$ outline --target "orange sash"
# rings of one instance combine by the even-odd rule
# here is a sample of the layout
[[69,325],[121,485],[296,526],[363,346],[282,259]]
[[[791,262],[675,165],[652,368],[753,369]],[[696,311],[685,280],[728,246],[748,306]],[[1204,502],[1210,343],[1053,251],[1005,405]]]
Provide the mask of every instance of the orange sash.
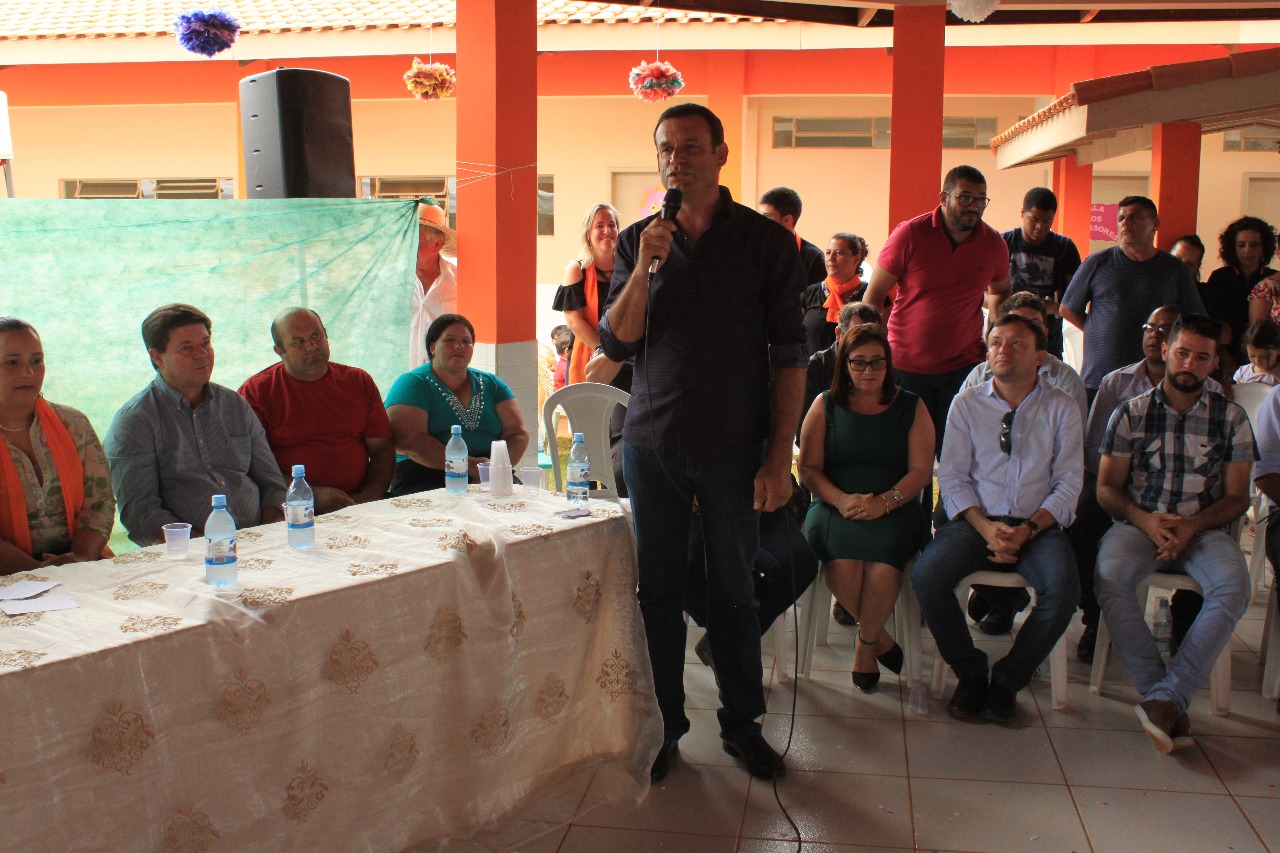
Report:
[[827,310],[827,322],[838,323],[840,310],[847,300],[844,296],[855,291],[861,284],[859,275],[856,273],[849,281],[842,283],[836,282],[832,276],[825,278],[824,285],[828,291],[828,296],[823,305]]
[[[36,400],[35,410],[53,459],[57,477],[61,483],[68,528],[69,539],[74,539],[76,518],[84,502],[84,481],[83,466],[72,436],[47,402],[42,398]],[[31,554],[32,545],[23,488],[15,465],[6,447],[0,454],[0,537],[22,549],[24,553]]]
[[[569,367],[566,384],[585,383],[585,368],[587,363],[594,354],[594,349],[575,336],[569,359]],[[599,306],[597,277],[594,263],[583,266],[584,277],[583,284],[586,302],[583,318],[592,325],[597,326],[599,322]]]

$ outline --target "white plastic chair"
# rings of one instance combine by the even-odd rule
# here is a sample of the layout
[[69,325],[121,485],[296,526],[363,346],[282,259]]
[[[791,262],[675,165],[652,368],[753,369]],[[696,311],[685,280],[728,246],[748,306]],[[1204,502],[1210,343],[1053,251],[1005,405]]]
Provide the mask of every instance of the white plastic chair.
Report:
[[[1211,672],[1210,681],[1211,709],[1214,716],[1224,716],[1229,714],[1231,682],[1231,643],[1227,642],[1223,648]],[[1187,589],[1203,594],[1203,590],[1196,581],[1187,575],[1159,572],[1153,572],[1137,589],[1137,597],[1145,610],[1151,587],[1170,590]],[[1090,693],[1100,695],[1110,647],[1109,631],[1105,618],[1100,615],[1095,653],[1090,676]]]
[[[970,588],[974,585],[1015,588],[1024,587],[1034,595],[1034,589],[1024,577],[1017,573],[983,570],[968,575],[955,588],[963,609],[968,599]],[[1064,633],[1058,640],[1049,656],[1052,707],[1055,711],[1067,708],[1067,679],[1068,669],[1067,650]],[[946,665],[941,654],[936,651],[933,659],[932,682],[932,696],[940,700],[945,694]]]
[[1264,624],[1262,656],[1264,664],[1264,670],[1262,682],[1262,696],[1273,701],[1280,698],[1280,619],[1277,613],[1277,584],[1272,583],[1266,607],[1266,614]]
[[[1265,585],[1265,569],[1266,565],[1265,544],[1266,539],[1264,510],[1267,505],[1266,499],[1251,481],[1250,486],[1251,509],[1253,518],[1254,540],[1249,563],[1252,597],[1255,601]],[[1238,383],[1233,386],[1233,400],[1243,407],[1256,431],[1260,409],[1273,390],[1272,386],[1261,383],[1252,383]]]
[[548,454],[551,458],[556,492],[563,489],[559,450],[555,438],[555,413],[558,407],[563,409],[568,418],[572,432],[582,432],[591,463],[591,478],[606,488],[610,494],[593,496],[619,500],[614,475],[610,445],[610,418],[615,405],[628,406],[630,394],[612,386],[598,383],[576,383],[557,390],[546,399],[542,409],[542,416],[548,438]]

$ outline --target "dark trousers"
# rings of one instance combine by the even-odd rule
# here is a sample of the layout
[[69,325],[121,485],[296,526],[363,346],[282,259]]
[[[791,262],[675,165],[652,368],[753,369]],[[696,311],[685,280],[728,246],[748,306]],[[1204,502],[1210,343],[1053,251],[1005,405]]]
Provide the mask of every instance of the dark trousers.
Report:
[[666,739],[677,739],[690,729],[684,706],[684,659],[687,631],[683,616],[689,579],[688,553],[693,497],[697,497],[704,537],[706,560],[706,619],[711,648],[721,686],[719,718],[722,738],[731,742],[761,731],[756,719],[765,713],[759,620],[752,566],[759,548],[760,516],[753,508],[754,478],[763,458],[763,450],[747,459],[697,459],[689,457],[659,456],[623,443],[623,465],[634,516],[639,563],[639,600]]
[[1047,351],[1061,360],[1064,348],[1063,321],[1060,316],[1052,315],[1048,317],[1047,330]]
[[[755,597],[759,605],[758,620],[762,635],[807,589],[817,576],[819,564],[800,528],[790,517],[785,508],[760,515],[760,546],[753,565]],[[688,552],[689,579],[686,594],[685,610],[699,626],[705,627],[707,623],[708,603],[707,564],[701,517],[696,513],[690,528]]]
[[1071,545],[1077,564],[1081,587],[1081,601],[1082,621],[1085,626],[1097,627],[1100,610],[1094,587],[1095,569],[1099,544],[1114,522],[1097,501],[1096,477],[1094,473],[1086,471],[1083,490],[1079,503],[1075,522],[1070,530]]
[[[920,397],[926,405],[935,429],[935,459],[941,456],[946,420],[952,400],[975,365],[970,365],[946,373],[936,374],[921,374],[898,370],[897,374],[900,386]],[[927,513],[933,508],[933,491],[931,486],[927,486],[921,492],[921,501]]]

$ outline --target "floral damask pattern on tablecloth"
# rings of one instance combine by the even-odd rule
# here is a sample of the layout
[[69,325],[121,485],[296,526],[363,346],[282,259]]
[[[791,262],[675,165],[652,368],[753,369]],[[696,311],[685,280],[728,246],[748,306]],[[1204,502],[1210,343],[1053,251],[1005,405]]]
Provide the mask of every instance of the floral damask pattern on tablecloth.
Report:
[[526,623],[526,618],[524,613],[523,604],[513,591],[511,594],[511,599],[513,619],[509,632],[509,636],[514,640],[518,638]]
[[182,623],[181,618],[173,616],[163,616],[159,615],[153,616],[134,615],[127,618],[125,622],[120,626],[120,631],[124,633],[160,633],[176,627]]
[[597,578],[593,577],[591,571],[583,573],[582,579],[577,586],[573,605],[573,609],[585,622],[590,623],[594,617],[601,598],[600,582]]
[[138,582],[118,586],[113,593],[113,599],[118,600],[132,600],[152,597],[169,588],[169,584],[161,582]]
[[134,764],[138,762],[155,740],[155,736],[142,716],[135,712],[125,710],[123,704],[117,701],[111,703],[105,710],[105,714],[94,726],[90,733],[91,744],[86,754],[92,762],[107,769],[114,769],[122,775],[129,774]]
[[367,548],[371,542],[369,537],[351,533],[347,533],[326,537],[325,541],[325,545],[327,549],[352,548]]
[[342,524],[350,522],[353,516],[337,513],[321,515],[315,517],[315,524],[323,526]]
[[244,668],[236,671],[231,682],[223,690],[222,701],[218,711],[218,718],[227,725],[243,735],[248,733],[251,727],[259,721],[271,702],[271,696],[265,684],[259,680],[251,678]]
[[522,501],[487,501],[481,504],[486,509],[496,512],[503,513],[509,513],[524,512],[527,508],[527,504]]
[[509,529],[514,533],[521,536],[541,536],[548,535],[554,532],[555,528],[547,524],[535,523],[520,523],[511,525]]
[[449,605],[442,605],[438,609],[424,648],[438,662],[443,663],[454,650],[460,647],[468,637],[460,617]]
[[352,693],[358,693],[360,687],[373,673],[380,664],[369,644],[356,638],[353,630],[345,629],[339,641],[330,649],[328,659],[322,670],[325,677],[346,688]]
[[33,665],[47,653],[23,649],[16,650],[0,650],[0,667],[19,669],[25,668]]
[[634,669],[630,662],[623,658],[620,651],[615,648],[610,657],[603,662],[595,682],[607,693],[612,701],[616,701],[619,696],[632,694],[636,693],[636,677]]
[[210,850],[220,837],[208,814],[195,809],[190,805],[182,805],[178,814],[166,827],[161,853],[203,853]]
[[13,616],[9,616],[0,618],[0,628],[13,628],[28,627],[34,625],[39,622],[44,613],[39,612],[34,612]]
[[457,523],[450,519],[440,518],[413,518],[408,521],[408,526],[416,528],[451,528]]
[[261,587],[257,588],[244,588],[238,598],[244,605],[254,607],[262,607],[282,604],[288,601],[295,590],[291,588],[281,587]]
[[471,737],[476,744],[484,749],[491,755],[496,755],[507,742],[509,737],[510,723],[510,716],[508,711],[502,704],[500,700],[495,699],[488,710],[478,718],[471,732]]
[[161,552],[157,551],[136,550],[113,558],[112,562],[118,565],[142,564],[158,562],[163,556]]
[[27,572],[21,572],[12,575],[4,576],[0,576],[0,587],[8,586],[21,581],[48,581],[49,577]]
[[237,538],[240,543],[251,543],[256,542],[262,539],[263,534],[259,531],[247,530],[239,530],[237,533]]
[[535,711],[541,719],[549,723],[555,724],[559,722],[557,718],[567,705],[569,700],[569,695],[564,681],[553,674],[549,672],[535,702]]
[[400,564],[395,562],[375,563],[368,563],[354,562],[349,565],[348,570],[351,575],[356,577],[367,576],[383,576],[395,574]]
[[431,507],[434,504],[430,498],[398,497],[390,500],[390,504],[394,507],[403,509],[414,508],[418,509]]
[[312,767],[304,760],[300,765],[298,774],[289,781],[286,788],[286,802],[281,811],[285,817],[299,824],[306,822],[310,816],[324,798],[328,790],[328,786],[321,778],[318,770]]
[[415,735],[404,728],[403,724],[397,724],[394,731],[391,745],[384,763],[384,770],[398,782],[402,782],[417,760],[420,754]]
[[441,551],[455,550],[469,555],[481,544],[465,531],[459,531],[439,536],[437,543]]
[[238,560],[239,570],[251,572],[271,569],[274,565],[275,561],[269,558],[241,558]]

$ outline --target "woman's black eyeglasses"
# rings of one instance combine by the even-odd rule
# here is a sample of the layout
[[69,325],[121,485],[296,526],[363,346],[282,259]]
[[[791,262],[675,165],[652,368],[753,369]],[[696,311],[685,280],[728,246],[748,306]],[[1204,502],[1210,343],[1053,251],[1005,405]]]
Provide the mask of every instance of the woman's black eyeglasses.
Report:
[[1001,423],[1002,429],[999,438],[999,445],[1002,452],[1007,455],[1011,455],[1011,430],[1015,415],[1015,411],[1009,411],[1002,419]]
[[882,357],[875,357],[868,360],[857,358],[851,358],[847,359],[847,364],[856,372],[879,371],[885,369],[887,365],[887,359]]

